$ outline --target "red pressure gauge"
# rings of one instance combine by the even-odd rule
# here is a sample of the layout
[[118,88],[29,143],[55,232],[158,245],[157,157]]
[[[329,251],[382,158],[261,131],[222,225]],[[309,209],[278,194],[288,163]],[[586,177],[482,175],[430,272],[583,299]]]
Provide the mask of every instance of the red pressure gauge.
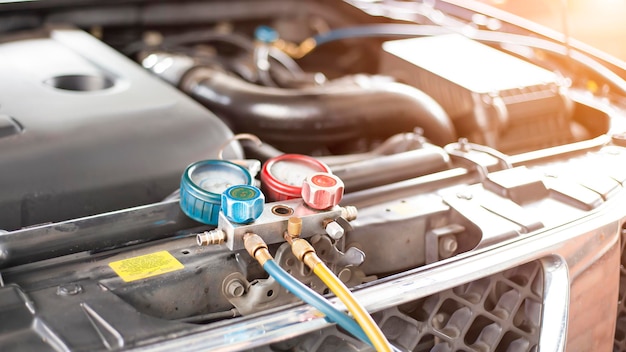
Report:
[[279,201],[292,199],[301,197],[302,184],[309,175],[321,172],[331,173],[328,166],[313,157],[297,154],[284,154],[277,157],[269,159],[264,165],[261,172],[261,177],[262,189],[266,197],[270,201]]

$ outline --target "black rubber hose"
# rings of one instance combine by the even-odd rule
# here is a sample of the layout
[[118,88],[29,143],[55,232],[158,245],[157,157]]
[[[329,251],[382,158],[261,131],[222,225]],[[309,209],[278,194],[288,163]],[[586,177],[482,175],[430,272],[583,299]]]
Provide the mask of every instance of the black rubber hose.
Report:
[[386,138],[397,133],[412,131],[416,128],[423,129],[425,137],[435,144],[442,146],[456,140],[454,128],[449,118],[440,105],[422,91],[407,85],[367,76],[359,76],[358,83],[332,84],[325,86],[290,89],[273,88],[254,85],[220,71],[205,67],[200,67],[190,70],[181,81],[180,88],[224,119],[236,133],[253,133],[262,140],[286,151],[333,145],[356,140],[365,136],[375,138]]

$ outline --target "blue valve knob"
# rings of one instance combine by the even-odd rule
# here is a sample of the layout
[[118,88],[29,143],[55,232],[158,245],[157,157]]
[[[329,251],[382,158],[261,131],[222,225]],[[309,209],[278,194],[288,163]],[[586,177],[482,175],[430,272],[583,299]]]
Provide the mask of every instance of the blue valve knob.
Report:
[[258,218],[263,213],[265,198],[262,192],[257,187],[246,185],[236,185],[227,189],[223,192],[221,197],[222,211],[231,222],[244,224],[252,222]]

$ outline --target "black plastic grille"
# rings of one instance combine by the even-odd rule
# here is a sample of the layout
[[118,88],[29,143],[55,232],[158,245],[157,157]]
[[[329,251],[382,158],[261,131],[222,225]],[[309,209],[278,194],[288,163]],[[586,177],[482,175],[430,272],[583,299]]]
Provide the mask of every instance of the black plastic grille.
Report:
[[[375,319],[391,343],[403,350],[418,352],[455,352],[469,351],[483,352],[492,351],[501,352],[537,351],[540,331],[543,296],[543,272],[540,262],[531,262],[524,265],[399,306],[373,314]],[[372,351],[371,347],[343,334],[334,327],[291,340],[283,346],[289,346],[289,350],[326,351],[324,340],[331,342],[333,350],[358,351]],[[282,351],[281,347],[274,345],[270,351]],[[344,336],[343,342],[339,342],[337,334]],[[313,341],[316,347],[311,349]]]
[[543,286],[543,274],[539,262],[532,262],[525,265],[441,292],[400,308],[406,314],[417,322],[416,346],[402,346],[412,351],[533,351],[537,349],[541,321]]

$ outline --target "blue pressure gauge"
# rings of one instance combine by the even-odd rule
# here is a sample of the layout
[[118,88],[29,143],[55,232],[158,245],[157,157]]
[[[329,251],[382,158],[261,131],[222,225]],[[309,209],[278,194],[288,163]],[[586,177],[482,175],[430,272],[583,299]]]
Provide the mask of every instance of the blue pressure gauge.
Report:
[[235,185],[224,191],[221,196],[222,210],[227,219],[235,223],[239,223],[244,224],[252,222],[258,218],[263,213],[265,197],[257,187],[245,185]]
[[187,167],[181,178],[180,191],[180,206],[183,212],[191,218],[202,223],[210,225],[217,225],[218,221],[218,217],[221,205],[221,194],[228,188],[234,185],[251,185],[253,181],[251,175],[244,167],[225,160],[205,160],[196,162]]

